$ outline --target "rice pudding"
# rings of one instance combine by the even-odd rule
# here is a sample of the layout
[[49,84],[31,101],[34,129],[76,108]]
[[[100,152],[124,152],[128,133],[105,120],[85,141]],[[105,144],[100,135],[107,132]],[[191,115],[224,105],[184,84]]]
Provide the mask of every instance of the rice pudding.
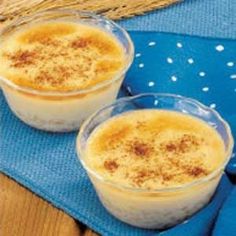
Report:
[[86,158],[88,166],[107,179],[127,187],[133,187],[152,190],[165,187],[177,187],[194,181],[207,175],[216,169],[224,160],[225,151],[223,141],[217,132],[211,127],[205,123],[191,116],[169,111],[149,110],[143,110],[123,114],[107,121],[102,125],[98,127],[90,137],[87,145]]
[[[213,194],[222,174],[217,175],[202,183],[201,180],[209,176],[223,165],[226,159],[226,152],[224,142],[219,133],[212,127],[205,122],[193,116],[174,111],[150,109],[142,109],[123,113],[108,119],[93,130],[88,138],[83,152],[79,151],[85,166],[102,203],[109,212],[121,220],[132,225],[140,227],[161,229],[175,225],[203,207],[210,199]],[[78,138],[77,148],[81,149],[80,138]]]
[[[113,101],[116,97],[125,72],[132,60],[132,55],[126,55],[132,53],[132,44],[130,49],[125,49],[125,47],[115,35],[106,28],[103,28],[87,21],[85,22],[76,19],[78,12],[69,13],[75,18],[70,21],[62,19],[48,20],[27,24],[9,32],[6,30],[5,34],[1,41],[0,52],[1,65],[0,66],[0,75],[2,78],[2,87],[7,100],[13,112],[21,119],[34,127],[51,131],[68,131],[76,129],[80,127],[82,121],[94,111],[100,107]],[[127,42],[131,44],[129,37],[122,29],[118,28]],[[91,22],[95,20],[102,21],[99,17],[91,16]],[[105,22],[115,29],[116,25],[113,23],[109,21]]]

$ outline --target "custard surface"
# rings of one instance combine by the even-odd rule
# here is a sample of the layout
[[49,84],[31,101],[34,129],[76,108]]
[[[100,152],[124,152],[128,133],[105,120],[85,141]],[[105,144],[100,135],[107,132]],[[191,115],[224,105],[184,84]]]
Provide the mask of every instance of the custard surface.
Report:
[[116,38],[111,34],[97,27],[85,24],[61,21],[53,21],[41,23],[33,24],[6,36],[1,43],[0,52],[0,75],[20,86],[45,91],[70,91],[90,88],[103,81],[112,79],[116,74],[124,68],[125,62],[125,57],[124,50]]
[[144,110],[128,112],[111,118],[96,128],[91,135],[88,140],[85,153],[85,161],[87,165],[97,173],[107,179],[124,186],[131,187],[149,189],[156,189],[166,187],[175,187],[183,185],[199,179],[208,175],[222,164],[225,159],[225,151],[223,141],[217,131],[206,123],[192,116],[172,111],[148,109]]

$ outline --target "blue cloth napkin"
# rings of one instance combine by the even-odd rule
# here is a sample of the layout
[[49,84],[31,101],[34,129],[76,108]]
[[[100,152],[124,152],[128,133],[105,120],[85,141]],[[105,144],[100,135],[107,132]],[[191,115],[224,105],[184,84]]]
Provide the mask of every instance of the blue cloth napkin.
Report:
[[184,96],[195,98],[205,104],[214,108],[222,114],[231,124],[233,130],[236,131],[236,108],[235,104],[236,100],[236,41],[232,40],[214,39],[210,39],[177,35],[169,33],[147,32],[132,32],[132,38],[135,45],[136,51],[134,63],[128,73],[124,86],[132,96],[144,92],[163,92],[180,94]]
[[[107,213],[100,203],[90,182],[85,172],[77,159],[75,152],[75,141],[76,133],[60,134],[47,133],[30,128],[17,119],[9,110],[1,93],[0,96],[0,109],[1,113],[0,134],[0,170],[18,181],[39,195],[103,235],[130,235],[135,236],[164,235],[168,236],[177,235],[183,235],[187,232],[192,236],[202,236],[210,234],[213,223],[222,204],[232,189],[232,185],[226,176],[222,180],[217,192],[210,204],[186,222],[164,232],[159,232],[155,230],[145,230],[132,227],[117,220]],[[136,46],[135,60],[124,83],[120,96],[137,94],[141,92],[163,92],[176,93],[195,98],[216,109],[229,121],[236,135],[236,109],[235,105],[236,99],[236,42],[228,40],[209,40],[201,38],[151,32],[149,33],[132,32],[131,34]],[[224,214],[236,215],[236,210],[226,206],[221,211],[214,232],[216,236],[221,229],[221,225],[228,224],[228,232],[233,232],[230,222],[225,219]],[[227,170],[231,175],[235,173],[235,168],[233,160]],[[233,197],[228,200],[230,205],[235,204]]]
[[236,235],[235,213],[236,211],[236,189],[235,187],[225,203],[222,209],[220,210],[218,219],[217,219],[213,233],[214,236],[229,236]]
[[170,32],[209,37],[221,38],[236,39],[236,0],[183,0],[182,2],[164,9],[155,11],[145,15],[126,20],[119,21],[120,24],[129,30],[149,31]]

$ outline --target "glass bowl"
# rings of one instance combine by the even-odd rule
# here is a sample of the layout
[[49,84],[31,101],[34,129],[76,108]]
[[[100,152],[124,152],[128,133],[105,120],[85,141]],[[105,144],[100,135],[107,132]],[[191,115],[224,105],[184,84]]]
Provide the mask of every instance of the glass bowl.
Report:
[[117,72],[113,78],[98,83],[87,89],[81,89],[67,92],[55,91],[45,91],[33,89],[26,87],[20,86],[8,79],[0,75],[0,83],[9,106],[15,115],[23,121],[33,127],[44,130],[60,132],[76,130],[80,127],[81,123],[90,115],[99,108],[115,100],[121,84],[128,69],[133,61],[134,49],[133,44],[127,32],[115,23],[101,16],[96,15],[92,13],[73,10],[57,9],[40,12],[26,17],[21,18],[1,31],[0,36],[0,44],[9,38],[12,33],[36,23],[54,21],[58,20],[62,21],[85,24],[99,28],[112,35],[118,40],[124,50],[125,58],[125,64],[123,68]]
[[[195,100],[177,95],[167,94],[159,94],[151,93],[149,94],[142,94],[137,96],[119,99],[114,103],[101,109],[88,118],[82,126],[77,138],[77,151],[78,157],[90,178],[103,205],[110,213],[122,221],[137,227],[156,229],[163,229],[175,225],[179,223],[196,212],[208,203],[214,193],[224,171],[224,169],[232,154],[233,142],[231,131],[229,126],[216,111],[202,104]],[[85,152],[88,139],[93,131],[102,123],[114,116],[119,115],[128,111],[140,110],[141,109],[160,109],[174,111],[188,114],[198,118],[204,121],[214,128],[220,134],[225,146],[225,161],[214,171],[208,175],[197,180],[177,187],[167,187],[151,190],[146,190],[124,186],[106,179],[88,166],[86,162]]]

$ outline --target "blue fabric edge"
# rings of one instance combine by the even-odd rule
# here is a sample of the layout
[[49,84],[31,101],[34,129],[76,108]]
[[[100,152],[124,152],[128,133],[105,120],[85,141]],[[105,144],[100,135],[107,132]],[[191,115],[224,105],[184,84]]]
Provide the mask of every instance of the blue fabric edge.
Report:
[[214,41],[216,40],[221,41],[225,41],[236,42],[236,40],[234,39],[227,38],[215,37],[210,37],[195,35],[184,34],[178,33],[169,32],[161,31],[147,31],[131,30],[125,30],[130,34],[134,33],[137,34],[139,33],[144,34],[142,33],[147,34],[163,34],[172,36],[177,37],[177,36],[191,38],[198,38],[198,39]]

